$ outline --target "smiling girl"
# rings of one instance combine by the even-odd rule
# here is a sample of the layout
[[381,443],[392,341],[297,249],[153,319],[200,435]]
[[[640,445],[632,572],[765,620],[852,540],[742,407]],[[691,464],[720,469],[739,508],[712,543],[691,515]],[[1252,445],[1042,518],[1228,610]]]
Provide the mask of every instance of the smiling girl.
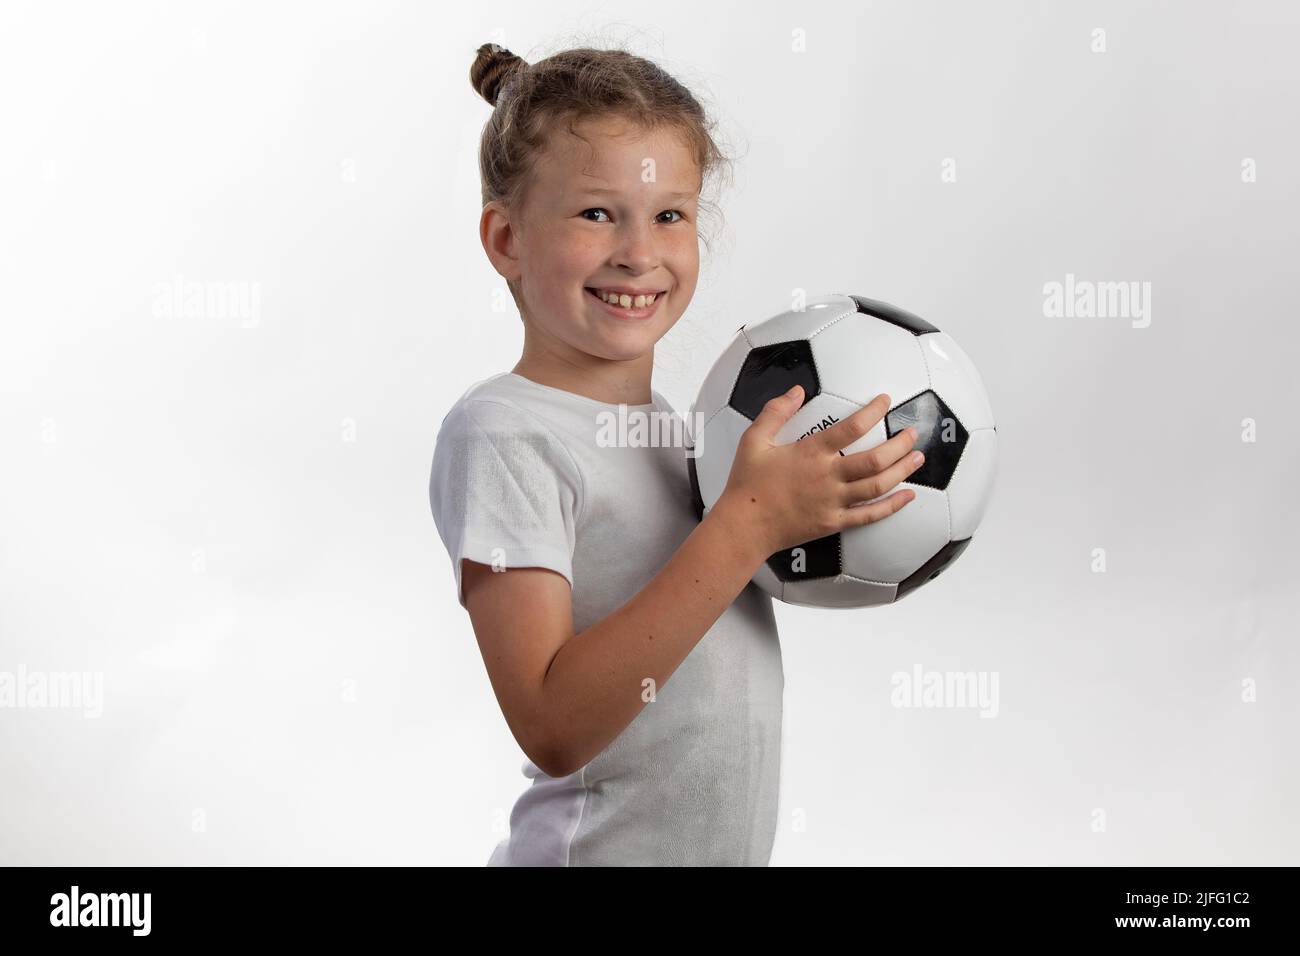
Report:
[[602,416],[620,410],[677,414],[651,385],[655,345],[683,315],[695,290],[699,267],[697,216],[704,181],[725,162],[696,97],[654,63],[620,50],[572,49],[530,65],[499,45],[485,44],[470,70],[471,84],[495,109],[481,137],[481,245],[512,293],[524,326],[524,351],[513,369],[472,385],[448,412],[438,434],[430,484],[433,514],[505,720],[527,758],[522,771],[532,782],[513,807],[510,835],[497,846],[488,865],[767,865],[776,833],[784,673],[771,599],[749,581],[764,560],[778,550],[885,517],[912,500],[907,489],[879,498],[913,471],[911,429],[865,452],[840,454],[884,417],[890,399],[883,395],[839,423],[803,441],[777,446],[773,436],[805,398],[799,390],[772,399],[742,438],[725,492],[700,522],[693,513],[684,449],[677,447],[611,447],[597,440]]

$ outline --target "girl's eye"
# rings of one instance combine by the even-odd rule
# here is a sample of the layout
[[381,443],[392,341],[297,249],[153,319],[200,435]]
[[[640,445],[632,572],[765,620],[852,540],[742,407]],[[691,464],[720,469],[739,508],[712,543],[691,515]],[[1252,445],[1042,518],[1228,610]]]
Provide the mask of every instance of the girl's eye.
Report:
[[[669,220],[666,224],[673,224],[684,219],[683,214],[677,210],[666,210],[659,215],[670,214],[679,217],[673,220]],[[584,210],[581,214],[584,218],[589,213],[601,213],[607,215],[607,211],[600,207],[595,207]],[[604,220],[587,220],[590,221],[595,221],[599,222]]]

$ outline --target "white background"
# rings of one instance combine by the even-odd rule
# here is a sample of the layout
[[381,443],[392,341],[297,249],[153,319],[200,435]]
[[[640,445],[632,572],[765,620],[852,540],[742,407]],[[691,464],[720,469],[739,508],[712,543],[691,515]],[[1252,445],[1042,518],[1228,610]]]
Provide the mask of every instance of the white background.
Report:
[[[941,579],[893,608],[841,613],[777,605],[787,678],[780,821],[772,864],[1295,864],[1298,857],[1296,455],[1297,12],[1293,4],[662,3],[4,4],[0,32],[0,670],[102,672],[103,717],[68,709],[0,709],[0,862],[47,864],[276,863],[485,863],[525,782],[429,511],[426,481],[441,416],[470,384],[515,364],[523,337],[518,315],[491,309],[504,287],[478,244],[477,139],[490,110],[466,79],[477,45],[496,40],[533,62],[566,46],[623,44],[665,66],[707,103],[737,164],[718,240],[687,315],[659,348],[655,384],[681,411],[735,328],[787,308],[792,290],[856,292],[903,306],[953,334],[980,367],[999,423],[999,486],[975,542]],[[1090,280],[1151,282],[1151,321],[1044,317],[1043,286],[1070,274]],[[922,668],[999,674],[999,713],[892,707],[890,676]],[[158,287],[176,280],[258,289],[257,319],[158,314]]]

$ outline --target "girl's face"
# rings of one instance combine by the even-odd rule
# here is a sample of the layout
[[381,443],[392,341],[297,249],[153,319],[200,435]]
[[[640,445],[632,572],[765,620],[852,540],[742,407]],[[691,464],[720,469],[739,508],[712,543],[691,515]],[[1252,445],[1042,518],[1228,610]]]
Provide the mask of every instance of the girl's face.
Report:
[[[653,345],[680,319],[696,288],[699,264],[696,216],[700,183],[698,167],[690,151],[671,130],[647,132],[623,120],[590,120],[575,127],[588,142],[561,131],[553,135],[544,156],[539,159],[520,214],[512,218],[508,236],[500,236],[507,255],[492,258],[500,273],[516,279],[529,332],[558,359],[581,366],[587,364],[580,353],[609,361],[653,360]],[[630,312],[606,305],[592,290],[657,293],[654,303]]]

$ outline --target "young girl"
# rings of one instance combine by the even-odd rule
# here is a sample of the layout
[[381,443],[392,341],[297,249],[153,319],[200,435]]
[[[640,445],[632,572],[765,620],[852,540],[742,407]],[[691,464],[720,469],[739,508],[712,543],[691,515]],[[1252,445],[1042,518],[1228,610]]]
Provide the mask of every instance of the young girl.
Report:
[[685,451],[680,447],[606,447],[601,413],[677,413],[651,386],[654,345],[684,314],[696,286],[699,259],[696,220],[703,183],[723,159],[696,98],[658,66],[621,50],[573,49],[529,65],[506,49],[490,43],[479,48],[470,81],[495,111],[482,132],[480,239],[495,270],[506,279],[525,326],[523,354],[513,369],[470,386],[441,422],[429,490],[435,519],[504,717],[527,758],[522,772],[533,781],[512,809],[510,835],[497,846],[488,865],[767,865],[776,834],[784,673],[770,597],[748,582],[770,553],[893,514],[914,497],[907,489],[880,497],[914,470],[912,429],[866,451],[843,456],[890,408],[884,395],[838,424],[797,443],[775,445],[775,432],[803,403],[800,390],[773,399],[745,433],[722,497],[700,522],[692,510]]

